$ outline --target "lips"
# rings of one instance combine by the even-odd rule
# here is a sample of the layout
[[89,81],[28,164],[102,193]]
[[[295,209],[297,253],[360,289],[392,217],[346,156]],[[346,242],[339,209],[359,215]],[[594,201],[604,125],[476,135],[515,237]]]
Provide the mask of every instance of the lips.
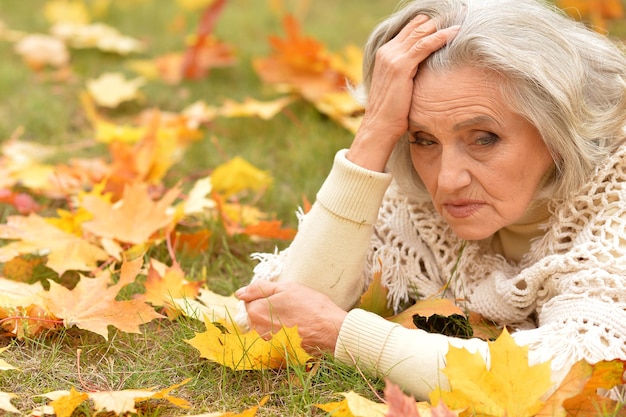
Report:
[[445,201],[442,205],[443,208],[451,217],[460,219],[468,217],[472,215],[482,208],[486,204],[482,201],[468,200],[457,200],[453,201]]

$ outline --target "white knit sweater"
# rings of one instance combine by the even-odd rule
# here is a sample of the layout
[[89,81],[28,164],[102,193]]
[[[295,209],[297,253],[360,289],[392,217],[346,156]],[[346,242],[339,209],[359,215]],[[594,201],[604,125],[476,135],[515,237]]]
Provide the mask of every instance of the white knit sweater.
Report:
[[[489,240],[464,242],[458,239],[430,203],[414,203],[397,191],[389,174],[369,171],[350,163],[345,157],[346,150],[338,152],[332,171],[322,187],[310,212],[301,218],[298,234],[288,249],[276,254],[256,254],[260,261],[253,279],[288,280],[302,283],[327,294],[342,308],[351,309],[367,287],[376,268],[382,261],[383,283],[390,289],[389,302],[397,312],[416,298],[436,295],[449,282],[447,297],[464,300],[464,307],[496,322],[519,330],[512,335],[519,345],[528,345],[531,364],[552,360],[553,378],[557,383],[573,363],[583,358],[591,362],[615,358],[626,359],[626,147],[622,147],[604,166],[598,167],[591,182],[574,198],[551,206],[551,214],[543,236],[531,242],[530,251],[516,264],[493,252]],[[418,398],[423,398],[438,385],[445,387],[447,382],[440,372],[449,344],[481,352],[489,361],[487,343],[477,339],[463,340],[404,328],[363,310],[352,308],[341,328],[335,354],[338,359],[347,363],[357,362],[360,367],[378,376],[386,376]]]

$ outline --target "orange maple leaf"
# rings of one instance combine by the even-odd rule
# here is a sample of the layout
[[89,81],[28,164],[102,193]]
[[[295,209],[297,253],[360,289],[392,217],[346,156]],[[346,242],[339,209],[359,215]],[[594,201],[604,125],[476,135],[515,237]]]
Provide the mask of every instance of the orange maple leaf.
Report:
[[108,238],[127,243],[136,244],[146,243],[159,230],[172,226],[174,221],[173,215],[168,213],[168,209],[180,193],[178,188],[170,189],[161,200],[153,201],[149,194],[147,184],[135,182],[130,184],[125,187],[122,200],[112,203],[96,195],[88,195],[84,196],[81,203],[84,208],[93,214],[94,219],[83,224],[84,229],[100,237]]
[[296,230],[291,228],[282,228],[282,221],[276,220],[271,221],[261,221],[255,224],[245,227],[242,233],[247,235],[270,239],[292,240],[296,234]]
[[122,264],[119,281],[115,284],[108,286],[111,282],[111,275],[107,270],[94,278],[82,278],[72,291],[54,282],[50,282],[50,290],[42,294],[44,305],[54,316],[63,320],[66,327],[75,326],[99,334],[108,340],[108,326],[111,325],[124,332],[139,333],[139,325],[146,323],[154,319],[165,317],[156,312],[153,307],[145,303],[143,296],[138,296],[131,300],[116,301],[119,291],[124,287],[134,281],[143,264],[143,258],[139,257],[132,261],[126,261]]
[[182,298],[195,298],[198,294],[199,290],[203,282],[190,282],[185,279],[185,274],[178,264],[168,267],[164,264],[154,259],[151,259],[145,283],[145,300],[155,306],[162,306],[171,304],[173,299]]
[[287,85],[307,99],[314,102],[330,92],[345,89],[345,75],[334,69],[331,63],[331,56],[323,44],[312,38],[301,35],[299,24],[293,16],[286,15],[283,22],[287,36],[283,39],[273,36],[269,37],[269,41],[273,49],[273,53],[270,57],[263,59],[254,59],[253,64],[254,69],[264,82],[271,84],[280,84]]

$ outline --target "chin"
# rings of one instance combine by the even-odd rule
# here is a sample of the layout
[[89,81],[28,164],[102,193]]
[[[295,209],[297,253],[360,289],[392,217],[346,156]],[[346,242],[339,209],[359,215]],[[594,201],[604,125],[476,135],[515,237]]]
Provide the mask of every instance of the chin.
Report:
[[496,231],[496,230],[487,229],[479,227],[455,227],[451,226],[452,230],[460,239],[470,241],[477,241],[486,239],[492,236]]

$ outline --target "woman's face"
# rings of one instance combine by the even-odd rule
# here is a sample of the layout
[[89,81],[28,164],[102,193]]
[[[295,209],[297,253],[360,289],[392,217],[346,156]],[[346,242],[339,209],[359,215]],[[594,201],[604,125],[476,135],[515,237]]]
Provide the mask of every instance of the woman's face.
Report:
[[461,239],[476,240],[487,238],[503,227],[515,223],[526,211],[544,175],[553,163],[550,153],[536,128],[524,118],[509,109],[497,86],[503,80],[495,74],[482,72],[476,69],[466,68],[439,73],[420,69],[416,78],[409,118],[410,152],[413,165],[429,192],[437,210]]

